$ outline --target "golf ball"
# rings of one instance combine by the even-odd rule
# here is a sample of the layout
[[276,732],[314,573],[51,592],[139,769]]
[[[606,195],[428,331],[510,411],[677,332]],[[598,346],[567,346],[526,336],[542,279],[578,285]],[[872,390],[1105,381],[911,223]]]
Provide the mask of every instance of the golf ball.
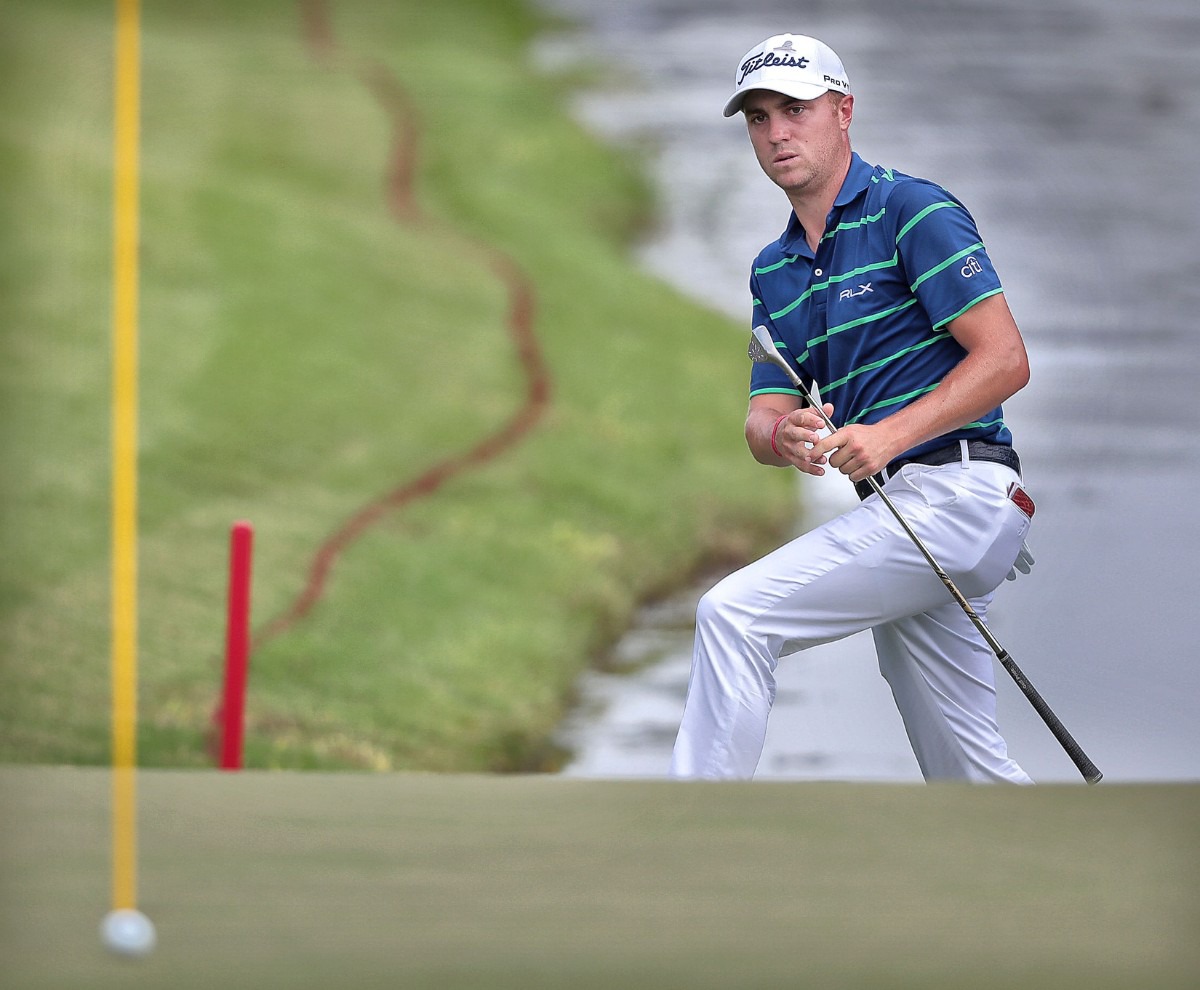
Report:
[[156,932],[153,924],[144,914],[134,909],[117,909],[106,915],[100,927],[102,941],[106,948],[116,954],[129,957],[142,957],[153,951],[156,943]]

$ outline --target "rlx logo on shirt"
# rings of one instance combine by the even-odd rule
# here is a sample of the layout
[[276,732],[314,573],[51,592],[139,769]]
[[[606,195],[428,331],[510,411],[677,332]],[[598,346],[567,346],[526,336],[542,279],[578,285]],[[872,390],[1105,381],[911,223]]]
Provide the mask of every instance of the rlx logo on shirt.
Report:
[[839,296],[839,301],[846,299],[858,297],[873,292],[872,283],[869,282],[858,286],[857,290],[847,289],[842,290]]

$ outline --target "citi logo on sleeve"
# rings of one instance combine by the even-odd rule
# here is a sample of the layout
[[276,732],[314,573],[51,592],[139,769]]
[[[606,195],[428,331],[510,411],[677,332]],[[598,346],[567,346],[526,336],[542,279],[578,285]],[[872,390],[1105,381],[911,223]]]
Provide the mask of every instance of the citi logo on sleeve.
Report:
[[983,268],[974,256],[968,258],[965,264],[960,270],[960,274],[965,278],[970,278],[975,275],[983,273]]

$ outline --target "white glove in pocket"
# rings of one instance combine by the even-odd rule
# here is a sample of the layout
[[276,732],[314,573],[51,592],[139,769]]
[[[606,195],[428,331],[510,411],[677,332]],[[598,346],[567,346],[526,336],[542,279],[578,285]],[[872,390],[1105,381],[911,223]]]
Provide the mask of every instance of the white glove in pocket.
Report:
[[1019,553],[1005,580],[1012,581],[1018,577],[1018,572],[1025,574],[1029,574],[1035,561],[1027,542],[1023,540]]

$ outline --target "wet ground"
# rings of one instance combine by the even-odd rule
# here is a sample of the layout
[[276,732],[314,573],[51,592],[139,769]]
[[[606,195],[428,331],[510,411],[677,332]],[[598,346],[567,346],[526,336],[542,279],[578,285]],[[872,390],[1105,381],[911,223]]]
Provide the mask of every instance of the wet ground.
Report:
[[[976,217],[1029,347],[1034,379],[1005,409],[1039,509],[1030,540],[1038,562],[1032,574],[1001,588],[991,614],[992,629],[1110,781],[1200,779],[1200,667],[1193,622],[1200,526],[1193,502],[1200,480],[1196,387],[1200,356],[1200,194],[1190,172],[1200,153],[1200,8],[1183,0],[1087,0],[988,0],[795,4],[764,0],[732,4],[715,0],[542,0],[576,19],[582,30],[548,37],[537,52],[547,63],[584,59],[608,66],[606,83],[577,100],[578,117],[608,139],[641,149],[654,173],[663,206],[662,225],[639,252],[647,268],[714,307],[746,321],[748,262],[786,223],[787,201],[758,171],[739,120],[720,116],[738,56],[764,37],[784,31],[818,35],[843,56],[856,96],[853,146],[865,159],[940,181],[965,201]],[[919,775],[866,634],[784,661],[760,777],[917,780]],[[562,730],[578,756],[565,772],[585,776],[659,776],[664,772],[683,703],[689,661],[691,611],[698,589],[648,611],[618,650],[630,672],[584,678],[584,702]],[[1039,781],[1079,780],[1077,773],[1025,700],[998,667],[1001,719],[1014,757]],[[798,479],[798,528],[854,504],[846,482]]]

